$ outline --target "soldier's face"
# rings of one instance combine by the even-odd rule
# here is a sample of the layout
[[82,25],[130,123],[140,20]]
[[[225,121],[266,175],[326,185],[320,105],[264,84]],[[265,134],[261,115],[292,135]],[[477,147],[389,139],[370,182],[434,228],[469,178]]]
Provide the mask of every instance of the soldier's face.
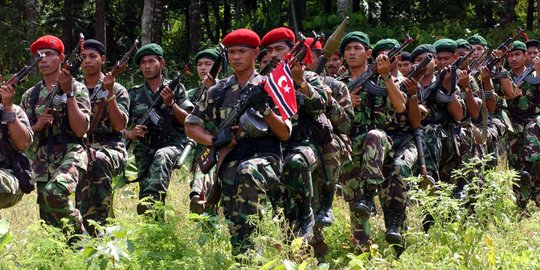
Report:
[[105,61],[106,60],[105,56],[101,56],[96,50],[88,49],[81,51],[80,55],[83,60],[82,65],[82,69],[85,76],[90,76],[98,74],[101,72],[101,66]]
[[40,73],[44,76],[51,75],[55,73],[59,72],[60,66],[60,65],[64,60],[64,55],[59,53],[58,51],[51,49],[42,49],[37,51],[45,56],[44,57],[40,62],[38,65],[39,65],[39,69]]
[[456,56],[454,53],[450,52],[440,52],[436,54],[436,64],[437,68],[441,69],[448,66],[453,63],[456,57]]
[[350,42],[345,46],[344,51],[344,55],[343,55],[346,62],[351,68],[360,67],[366,64],[367,62],[367,58],[371,56],[371,50],[366,50],[363,44],[362,43],[353,41],[354,42]]
[[[475,50],[472,55],[470,59],[473,60],[474,60],[480,57],[485,51],[485,47],[483,45],[479,44],[476,44],[472,45]],[[482,60],[481,58],[480,60]]]
[[527,48],[527,57],[529,60],[530,61],[539,55],[539,51],[538,47],[534,47],[532,46]]
[[208,74],[209,73],[215,61],[212,60],[207,58],[200,58],[197,62],[197,72],[200,79],[203,80],[207,73]]
[[[432,75],[434,72],[435,64],[435,60],[432,60],[426,67],[424,74],[428,76]],[[428,56],[429,52],[428,52],[418,55],[414,60],[414,64],[417,65],[419,64]]]
[[265,54],[262,58],[260,62],[259,61],[259,66],[261,69],[268,65],[268,64],[270,61],[271,60],[271,56],[267,54]]
[[[464,56],[471,51],[465,48],[457,48],[455,54],[459,57]],[[466,59],[459,68],[465,68],[467,67],[469,63],[469,59]]]
[[328,61],[326,67],[327,74],[331,76],[338,73],[339,67],[341,67],[342,63],[342,59],[341,58],[338,54],[334,54]]
[[[286,42],[280,41],[282,42],[277,42],[270,45],[266,47],[267,55],[269,55],[271,59],[274,59],[283,60],[287,54],[290,50],[290,48],[287,44]],[[276,60],[276,67],[278,63]]]
[[518,50],[514,50],[516,51],[511,51],[508,55],[508,61],[509,61],[512,68],[513,69],[515,69],[523,67],[527,58],[524,51]]
[[227,54],[229,62],[231,66],[235,72],[243,72],[248,70],[254,67],[255,60],[259,52],[258,48],[255,49],[242,46],[232,46],[227,49]]
[[148,56],[143,56],[140,61],[139,66],[140,69],[143,74],[143,76],[146,80],[150,80],[158,78],[161,74],[161,71],[165,63],[164,59],[155,55],[146,55]]
[[398,61],[397,68],[399,71],[400,72],[405,76],[412,70],[412,65],[411,61]]

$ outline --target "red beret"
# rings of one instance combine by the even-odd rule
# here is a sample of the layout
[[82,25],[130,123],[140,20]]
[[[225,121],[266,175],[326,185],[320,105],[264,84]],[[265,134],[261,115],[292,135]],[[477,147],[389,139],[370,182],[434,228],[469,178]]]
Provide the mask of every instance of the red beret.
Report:
[[295,41],[295,36],[292,30],[289,29],[285,27],[279,27],[268,32],[263,38],[261,42],[261,47],[266,47],[274,43],[280,42],[283,41],[290,41],[294,43]]
[[53,49],[57,51],[61,54],[64,54],[64,45],[62,41],[58,38],[54,36],[50,35],[46,35],[39,38],[31,44],[30,49],[32,55],[36,54],[37,50],[44,49]]
[[243,46],[253,48],[257,48],[260,43],[260,39],[258,35],[253,31],[248,29],[242,28],[243,29],[238,29],[231,32],[225,36],[222,42],[225,47],[236,46]]
[[[318,39],[317,41],[313,47],[310,49],[315,50],[322,50],[322,45],[320,41]],[[313,42],[314,38],[310,37],[309,37],[305,39],[305,42],[306,46],[311,46],[311,45]]]

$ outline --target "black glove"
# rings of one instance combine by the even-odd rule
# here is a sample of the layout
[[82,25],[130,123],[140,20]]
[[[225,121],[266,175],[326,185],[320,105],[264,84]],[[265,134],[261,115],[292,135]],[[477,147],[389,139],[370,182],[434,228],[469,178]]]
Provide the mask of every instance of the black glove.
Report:
[[247,104],[252,105],[250,106],[255,106],[266,102],[268,96],[262,85],[255,85],[257,86],[253,86],[249,93],[247,94],[246,99]]
[[217,149],[219,149],[230,144],[233,138],[233,135],[230,129],[228,127],[227,129],[221,130],[212,138],[212,145]]

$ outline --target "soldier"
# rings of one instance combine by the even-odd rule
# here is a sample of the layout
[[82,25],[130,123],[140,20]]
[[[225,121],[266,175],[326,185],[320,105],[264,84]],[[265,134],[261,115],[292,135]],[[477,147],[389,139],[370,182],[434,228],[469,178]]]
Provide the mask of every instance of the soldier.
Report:
[[[362,87],[350,91],[355,115],[350,133],[353,151],[352,162],[345,164],[343,169],[347,176],[348,181],[344,189],[344,196],[349,205],[351,213],[352,241],[360,248],[364,248],[368,243],[370,236],[370,226],[368,220],[374,209],[373,199],[379,189],[384,182],[383,169],[384,158],[389,152],[392,147],[392,139],[382,130],[394,113],[403,113],[405,109],[405,95],[399,91],[391,74],[391,63],[389,57],[382,53],[375,59],[375,64],[380,75],[374,83],[378,86],[383,87],[387,90],[387,95],[377,95]],[[349,67],[346,73],[337,79],[349,83],[367,71],[368,67],[367,59],[372,53],[368,36],[362,32],[349,32],[341,41],[339,49]],[[387,242],[396,243],[396,231],[388,225],[386,235]],[[377,48],[391,48],[391,41]]]
[[[213,170],[206,175],[201,172],[197,165],[196,160],[193,160],[192,165],[193,179],[191,183],[191,191],[189,195],[190,201],[190,210],[195,213],[202,213],[205,207],[209,206],[200,203],[201,199],[201,194],[210,189],[212,184],[211,177]],[[195,55],[195,61],[197,64],[197,72],[202,85],[206,89],[208,89],[217,83],[218,79],[213,77],[209,73],[211,69],[218,57],[219,53],[216,49],[212,48],[201,51]],[[192,153],[194,158],[199,157],[203,149],[199,144]],[[196,102],[194,99],[194,95],[197,89],[196,87],[188,91],[188,93],[192,102]]]
[[[152,210],[155,203],[160,202],[165,203],[167,192],[172,171],[177,164],[187,139],[184,130],[183,124],[186,117],[193,107],[187,96],[184,86],[180,82],[176,90],[168,87],[169,80],[165,79],[162,73],[165,63],[162,49],[158,44],[150,43],[141,47],[134,56],[134,63],[139,66],[145,80],[144,84],[139,85],[128,90],[130,102],[129,112],[130,120],[128,126],[130,130],[125,131],[125,137],[130,140],[136,140],[133,150],[136,160],[136,164],[139,171],[139,201],[137,208],[137,214],[145,214],[148,210]],[[139,123],[139,119],[152,109],[152,105],[161,95],[162,101],[155,109],[155,115],[145,123]],[[163,218],[161,212],[155,218]]]
[[[332,212],[332,208],[334,197],[336,190],[336,185],[341,173],[341,160],[350,160],[350,140],[348,134],[354,113],[347,85],[330,76],[324,76],[324,86],[328,95],[325,113],[331,123],[333,128],[332,141],[321,146],[322,158],[320,169],[320,173],[315,173],[313,180],[313,195],[312,206],[316,214],[314,231],[316,243],[314,244],[315,256],[320,259],[324,254],[327,247],[322,232],[322,226],[332,226],[334,218]],[[305,65],[306,69],[312,71],[316,69],[318,59],[322,54],[322,45],[318,40],[312,47],[313,38],[306,38],[306,45],[311,46],[312,50],[312,62]]]
[[[58,227],[62,227],[61,219],[67,218],[70,225],[74,225],[76,232],[82,232],[84,229],[80,212],[72,204],[69,197],[75,191],[78,181],[86,173],[88,160],[87,152],[84,148],[82,139],[88,128],[90,116],[90,105],[88,91],[84,85],[74,80],[68,69],[60,69],[61,63],[65,61],[64,46],[61,40],[53,36],[47,35],[39,38],[31,45],[30,50],[32,54],[40,53],[46,55],[39,64],[39,70],[43,79],[37,84],[25,92],[22,98],[21,106],[28,116],[33,131],[39,138],[35,147],[35,154],[33,158],[33,169],[37,186],[38,200],[40,216],[46,223]],[[56,96],[51,96],[52,90],[58,90]],[[51,107],[45,107],[51,98]]]
[[[508,96],[509,115],[513,126],[514,132],[510,134],[510,145],[511,155],[509,155],[509,162],[511,167],[520,173],[520,177],[515,188],[518,206],[524,210],[529,200],[535,200],[538,205],[540,201],[540,113],[540,89],[538,85],[526,80],[521,84],[517,85],[513,96]],[[510,76],[514,80],[524,72],[526,59],[526,45],[520,41],[515,41],[508,57],[511,68]],[[540,57],[535,57],[532,61],[535,72],[528,76],[537,78],[540,77]]]
[[[259,50],[260,39],[256,33],[247,29],[238,29],[226,35],[222,42],[227,49],[227,58],[235,73],[231,76],[221,80],[218,84],[210,89],[204,99],[198,102],[194,110],[186,119],[186,133],[198,143],[220,149],[224,151],[232,148],[231,152],[223,159],[218,161],[217,178],[223,187],[221,197],[225,217],[230,221],[229,228],[234,256],[240,254],[253,247],[249,237],[255,228],[253,224],[247,220],[248,216],[253,215],[261,216],[264,208],[263,203],[271,189],[280,185],[280,178],[283,161],[280,141],[286,140],[290,135],[290,121],[283,121],[275,109],[271,109],[266,101],[267,97],[263,90],[258,85],[264,78],[255,71],[254,63]],[[245,122],[239,123],[244,127],[243,131],[238,132],[238,126],[229,129],[217,130],[222,121],[226,118],[237,103],[242,99],[257,112],[250,115],[269,126],[266,130],[257,129]]]
[[531,39],[526,42],[527,51],[526,53],[527,59],[526,66],[528,66],[533,63],[532,61],[539,53],[540,41],[539,41],[535,39]]
[[126,89],[120,84],[115,82],[115,76],[127,68],[127,64],[104,75],[101,69],[106,60],[106,51],[104,46],[101,42],[94,39],[84,40],[84,48],[79,55],[83,58],[82,68],[84,75],[83,82],[89,91],[92,110],[91,124],[88,133],[89,163],[88,172],[82,180],[77,185],[76,199],[77,207],[81,213],[85,227],[91,235],[98,235],[99,233],[94,226],[89,224],[88,220],[93,220],[100,225],[104,225],[108,216],[111,204],[112,182],[112,177],[119,174],[126,167],[128,155],[123,141],[121,132],[126,127],[128,120],[129,96]]
[[[23,110],[17,105],[13,104],[13,100],[15,93],[14,87],[10,85],[0,87],[0,98],[1,96],[0,113],[1,120],[0,127],[1,130],[0,135],[0,209],[9,208],[19,202],[23,198],[23,193],[18,175],[14,170],[13,166],[14,158],[12,155],[19,151],[23,151],[29,148],[33,140],[33,133],[27,117]],[[0,81],[3,81],[2,75],[0,75]],[[31,170],[31,168],[23,168],[27,170]]]
[[[387,52],[388,51],[392,48],[400,46],[399,42],[395,39],[382,39],[377,42],[373,47],[372,52],[372,57],[373,59],[377,57],[383,51]],[[397,55],[395,60],[393,59],[392,59],[390,72],[393,77],[397,79],[397,82],[403,81],[404,77],[397,67],[399,62],[401,58],[401,55]]]
[[412,69],[413,68],[413,64],[411,61],[411,53],[406,51],[402,51],[400,55],[400,58],[397,64],[397,68],[399,71],[403,76],[407,76]]
[[269,63],[271,59],[271,56],[268,55],[266,50],[265,49],[261,49],[259,54],[258,55],[256,60],[258,65],[259,69],[260,70],[267,66]]
[[[306,71],[292,74],[296,85],[296,93],[299,106],[298,118],[292,120],[293,124],[292,135],[284,145],[284,157],[283,182],[287,189],[288,196],[285,208],[286,216],[293,226],[293,234],[297,237],[303,237],[307,242],[311,241],[313,236],[314,214],[311,203],[313,197],[312,176],[314,171],[320,164],[322,152],[311,133],[308,121],[312,121],[324,112],[326,95],[321,78],[313,72]],[[261,41],[261,45],[273,59],[283,60],[295,43],[295,35],[289,28],[279,27],[268,32]]]
[[331,56],[327,63],[325,68],[327,77],[328,76],[335,77],[337,77],[341,74],[338,74],[341,67],[343,63],[343,60],[339,52],[340,51],[338,51]]

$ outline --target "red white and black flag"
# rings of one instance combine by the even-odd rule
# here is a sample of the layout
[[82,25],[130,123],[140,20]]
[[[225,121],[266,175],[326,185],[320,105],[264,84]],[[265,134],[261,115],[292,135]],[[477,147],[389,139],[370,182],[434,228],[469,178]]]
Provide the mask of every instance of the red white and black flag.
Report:
[[298,111],[295,92],[294,85],[290,68],[288,59],[280,63],[269,75],[264,87],[269,96],[273,99],[274,103],[277,105],[283,120],[286,120],[296,113]]

